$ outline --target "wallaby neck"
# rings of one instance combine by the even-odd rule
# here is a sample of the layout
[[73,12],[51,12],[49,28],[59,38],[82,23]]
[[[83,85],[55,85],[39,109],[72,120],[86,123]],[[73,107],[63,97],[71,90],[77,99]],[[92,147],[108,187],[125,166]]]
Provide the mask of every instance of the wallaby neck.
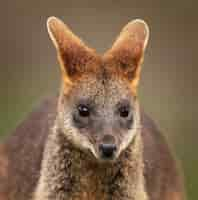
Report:
[[144,189],[143,169],[142,148],[141,135],[137,134],[133,142],[126,151],[122,153],[118,161],[114,163],[108,164],[98,162],[93,156],[83,152],[73,147],[62,132],[57,129],[54,129],[53,133],[50,135],[45,148],[41,172],[41,176],[37,190],[35,200],[45,200],[50,199],[63,200],[67,199],[68,200],[99,200],[120,199],[124,200],[126,199],[135,200],[139,199],[146,200]]

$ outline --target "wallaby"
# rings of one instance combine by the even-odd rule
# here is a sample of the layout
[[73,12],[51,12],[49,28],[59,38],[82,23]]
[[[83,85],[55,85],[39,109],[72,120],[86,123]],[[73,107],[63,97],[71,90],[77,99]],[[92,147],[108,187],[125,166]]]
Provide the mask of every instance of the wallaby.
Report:
[[56,49],[61,69],[62,80],[59,96],[44,101],[39,108],[35,111],[22,123],[17,127],[16,131],[1,144],[0,149],[0,200],[133,200],[184,200],[183,180],[178,169],[176,162],[165,140],[154,123],[141,109],[138,102],[138,94],[137,90],[144,53],[149,37],[149,27],[143,20],[134,20],[126,25],[113,45],[104,55],[98,55],[95,51],[88,47],[76,36],[70,30],[61,20],[51,16],[46,23],[50,37]]

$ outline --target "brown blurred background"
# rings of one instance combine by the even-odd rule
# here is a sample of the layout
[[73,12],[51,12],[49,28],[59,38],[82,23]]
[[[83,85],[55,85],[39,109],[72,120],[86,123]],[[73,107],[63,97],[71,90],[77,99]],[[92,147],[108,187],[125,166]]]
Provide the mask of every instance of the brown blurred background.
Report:
[[18,1],[13,1],[9,0],[5,1],[1,0],[0,11],[0,116],[0,134],[4,135],[14,128],[43,97],[56,93],[59,86],[59,68],[56,59],[55,51],[48,37],[46,29],[46,21],[47,17],[53,15],[61,18],[71,27],[73,31],[92,47],[96,48],[101,53],[110,46],[121,29],[126,23],[135,18],[143,18],[150,25],[151,35],[148,48],[146,53],[141,82],[140,91],[140,100],[146,111],[153,117],[169,140],[171,145],[175,148],[177,156],[181,160],[185,175],[188,194],[188,199],[195,200],[198,198],[198,191],[196,187],[198,183],[198,158],[196,144],[198,147],[198,125],[197,120],[198,108],[197,104],[198,98],[197,86],[198,66],[197,52],[198,46],[198,14],[197,9],[198,5],[198,1],[177,0],[173,1],[163,0],[146,1],[118,0],[83,1],[63,0],[55,1],[51,0],[33,1],[22,0]]

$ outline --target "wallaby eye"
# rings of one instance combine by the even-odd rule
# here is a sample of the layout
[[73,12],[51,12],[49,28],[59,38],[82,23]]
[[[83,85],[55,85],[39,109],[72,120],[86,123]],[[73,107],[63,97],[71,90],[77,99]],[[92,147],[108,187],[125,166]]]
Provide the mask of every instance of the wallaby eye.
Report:
[[88,106],[84,105],[79,105],[78,108],[79,115],[82,117],[88,117],[90,114],[90,110]]
[[125,106],[124,106],[120,108],[119,111],[120,117],[127,118],[129,115],[129,108]]

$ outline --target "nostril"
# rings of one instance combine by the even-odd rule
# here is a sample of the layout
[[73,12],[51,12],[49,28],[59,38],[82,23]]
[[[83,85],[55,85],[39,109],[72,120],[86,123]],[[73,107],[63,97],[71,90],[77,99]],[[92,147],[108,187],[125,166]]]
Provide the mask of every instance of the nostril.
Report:
[[99,149],[101,153],[104,158],[109,158],[113,157],[114,153],[117,149],[116,145],[112,144],[101,144],[99,147]]

